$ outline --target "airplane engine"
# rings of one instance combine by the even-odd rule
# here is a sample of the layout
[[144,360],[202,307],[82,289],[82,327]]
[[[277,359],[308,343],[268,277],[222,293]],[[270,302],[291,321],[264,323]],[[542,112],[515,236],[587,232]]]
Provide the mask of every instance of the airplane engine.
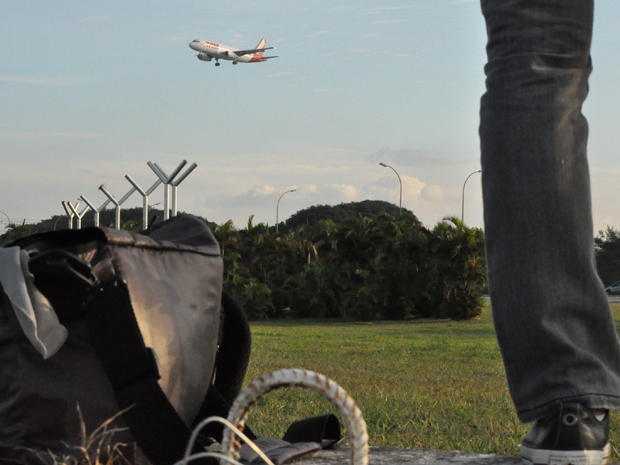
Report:
[[206,61],[208,62],[212,61],[212,57],[207,55],[200,54],[196,56],[198,57],[198,59],[202,61]]

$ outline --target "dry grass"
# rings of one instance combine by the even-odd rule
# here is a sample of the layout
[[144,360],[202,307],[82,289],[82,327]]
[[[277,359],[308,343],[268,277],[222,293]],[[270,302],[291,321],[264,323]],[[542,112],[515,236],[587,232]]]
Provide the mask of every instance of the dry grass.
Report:
[[51,452],[44,453],[31,449],[26,449],[40,460],[41,464],[46,465],[51,463],[54,465],[132,465],[132,462],[126,458],[122,451],[128,446],[122,443],[112,443],[112,439],[116,433],[127,431],[126,427],[123,428],[111,427],[114,421],[120,417],[126,410],[121,411],[103,423],[99,427],[89,434],[87,433],[80,406],[76,406],[81,425],[80,440],[80,446],[70,446],[65,443],[66,447],[70,448],[70,453],[62,456],[58,456]]

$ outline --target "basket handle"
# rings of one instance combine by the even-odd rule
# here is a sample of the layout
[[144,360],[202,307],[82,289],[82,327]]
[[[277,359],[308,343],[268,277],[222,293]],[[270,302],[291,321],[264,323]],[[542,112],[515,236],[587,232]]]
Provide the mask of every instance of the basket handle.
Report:
[[[336,383],[325,376],[315,372],[301,369],[281,369],[264,375],[254,381],[239,394],[229,412],[228,420],[242,431],[252,408],[260,398],[272,391],[282,387],[302,387],[321,394],[327,398],[336,406],[348,429],[348,436],[351,447],[351,465],[368,465],[368,438],[366,425],[361,412],[347,392]],[[240,440],[231,429],[225,429],[222,444],[222,450],[230,459],[239,460]],[[227,462],[221,461],[222,465]]]

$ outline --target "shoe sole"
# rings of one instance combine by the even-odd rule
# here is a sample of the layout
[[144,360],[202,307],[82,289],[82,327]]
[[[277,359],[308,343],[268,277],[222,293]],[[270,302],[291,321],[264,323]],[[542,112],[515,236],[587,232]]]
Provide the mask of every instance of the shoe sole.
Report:
[[538,449],[532,449],[525,446],[521,445],[521,455],[523,460],[523,464],[528,465],[606,465],[608,461],[610,453],[610,446],[608,443],[602,451],[592,450],[562,451]]

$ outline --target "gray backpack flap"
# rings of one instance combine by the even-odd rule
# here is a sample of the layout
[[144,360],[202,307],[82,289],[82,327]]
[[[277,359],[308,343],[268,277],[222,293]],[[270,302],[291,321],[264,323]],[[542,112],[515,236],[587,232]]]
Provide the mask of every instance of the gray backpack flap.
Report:
[[[91,228],[37,234],[20,239],[0,249],[0,455],[0,461],[12,459],[27,463],[53,462],[53,457],[81,457],[85,448],[95,449],[120,443],[137,445],[153,464],[169,465],[182,458],[192,424],[212,412],[214,404],[221,410],[239,392],[249,357],[249,329],[244,329],[243,358],[233,377],[221,378],[220,389],[228,402],[222,402],[212,383],[220,333],[222,265],[218,244],[206,225],[195,217],[181,215],[142,235],[104,228]],[[226,319],[248,323],[234,302],[224,302],[235,311]],[[88,436],[105,424],[106,433],[89,444]],[[228,353],[227,358],[239,359],[238,355]],[[221,372],[232,369],[226,365]],[[218,398],[213,401],[212,390]]]

